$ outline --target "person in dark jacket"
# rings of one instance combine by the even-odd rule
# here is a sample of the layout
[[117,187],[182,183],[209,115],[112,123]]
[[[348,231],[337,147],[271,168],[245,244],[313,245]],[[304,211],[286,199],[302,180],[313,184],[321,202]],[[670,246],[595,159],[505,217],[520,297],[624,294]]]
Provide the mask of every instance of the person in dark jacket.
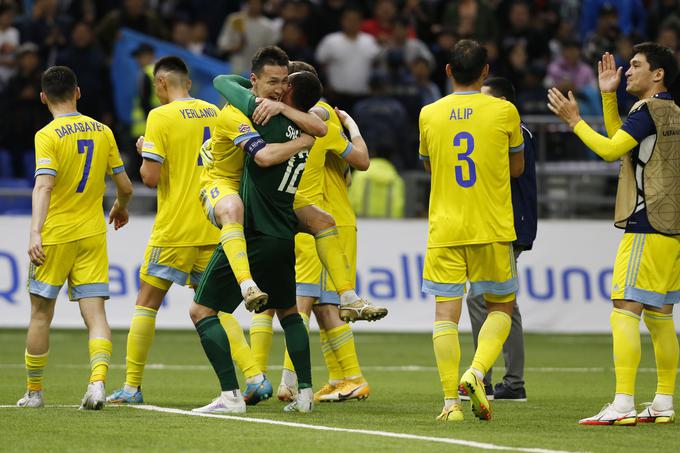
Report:
[[[537,198],[534,137],[525,125],[521,124],[524,141],[524,151],[525,171],[519,178],[511,178],[511,187],[515,229],[517,238],[513,244],[515,259],[524,251],[532,248],[537,233]],[[506,372],[502,382],[492,386],[492,370],[489,370],[484,380],[487,399],[500,399],[518,401],[527,401],[524,383],[524,345],[521,315],[516,300],[515,302],[510,333],[503,347],[503,354],[506,368]],[[504,99],[516,105],[515,87],[508,79],[496,77],[487,79],[482,88],[482,93]],[[487,315],[486,306],[482,295],[475,297],[467,297],[467,304],[472,327],[474,342],[476,349],[479,331]],[[460,394],[461,399],[470,399],[467,395]]]

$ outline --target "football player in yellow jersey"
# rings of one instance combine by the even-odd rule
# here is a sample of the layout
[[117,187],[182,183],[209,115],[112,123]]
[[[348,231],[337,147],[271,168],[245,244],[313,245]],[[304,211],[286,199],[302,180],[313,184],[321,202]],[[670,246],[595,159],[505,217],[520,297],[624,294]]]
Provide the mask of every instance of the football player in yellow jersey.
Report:
[[486,49],[476,41],[462,39],[453,48],[446,69],[447,76],[453,79],[454,93],[422,108],[420,115],[420,156],[426,169],[432,176],[429,215],[429,233],[423,276],[423,291],[436,297],[435,320],[433,338],[436,361],[444,391],[444,407],[438,420],[461,421],[463,417],[458,396],[458,371],[460,352],[457,329],[466,282],[470,280],[470,295],[484,294],[489,314],[479,332],[477,349],[471,366],[460,379],[460,389],[469,394],[474,415],[483,420],[491,419],[491,408],[486,398],[482,379],[499,354],[509,332],[517,284],[511,241],[515,239],[513,212],[511,203],[510,176],[517,177],[523,173],[523,139],[518,111],[510,102],[482,94],[481,86],[488,73]]
[[[598,79],[602,98],[607,138],[596,132],[581,118],[576,100],[570,91],[567,98],[554,88],[548,91],[549,108],[566,123],[590,149],[607,161],[621,160],[615,211],[615,226],[625,229],[614,264],[611,296],[613,308],[610,318],[612,333],[616,388],[613,402],[606,404],[596,415],[579,420],[582,425],[634,425],[638,423],[672,423],[675,419],[673,396],[675,392],[680,347],[673,320],[673,307],[680,302],[680,209],[680,143],[680,99],[672,97],[671,92],[677,92],[679,68],[673,51],[656,43],[648,42],[635,45],[629,68],[626,72],[626,91],[638,98],[625,121],[621,121],[617,104],[617,92],[623,70],[617,67],[613,54],[605,53],[598,65]],[[650,332],[657,366],[657,385],[654,400],[638,413],[635,406],[636,375],[641,358],[640,321],[641,317]]]
[[116,231],[128,222],[127,206],[132,194],[132,186],[125,172],[113,134],[109,127],[77,112],[76,105],[81,93],[72,69],[62,66],[48,68],[42,75],[40,99],[49,109],[55,119],[36,133],[36,176],[28,253],[31,261],[28,286],[31,302],[31,320],[28,328],[25,356],[27,376],[27,392],[16,404],[21,407],[43,407],[43,373],[48,359],[50,326],[58,293],[67,279],[70,300],[78,301],[81,313],[89,332],[89,347],[91,372],[88,387],[81,404],[81,409],[101,409],[105,403],[105,383],[111,354],[111,334],[105,312],[105,300],[109,298],[108,259],[106,245],[106,225],[102,210],[106,173],[110,174],[117,188],[117,198],[109,214],[109,223],[113,223]]
[[[318,257],[313,236],[300,232],[296,237],[296,272],[298,309],[308,327],[312,309],[320,327],[321,346],[329,373],[328,383],[314,395],[316,401],[335,401],[366,398],[370,390],[359,366],[353,335],[350,326],[340,318],[338,309],[339,297],[332,282]],[[351,275],[356,273],[356,219],[348,199],[346,177],[350,165],[358,170],[366,170],[370,163],[366,145],[355,122],[344,112],[336,110],[321,100],[312,110],[325,120],[328,126],[328,133],[316,141],[310,152],[296,196],[301,196],[330,213],[334,218],[340,243],[349,262]],[[285,401],[294,400],[297,394],[297,377],[292,363],[286,351],[284,359],[282,378],[278,391],[278,398]],[[308,71],[316,74],[314,67],[305,62],[293,61],[289,66],[289,72]],[[350,131],[351,143],[344,134],[343,125]]]
[[[144,160],[140,171],[144,184],[158,190],[157,214],[140,271],[140,288],[128,336],[126,360],[126,377],[124,386],[108,396],[107,402],[137,404],[143,403],[141,388],[144,368],[154,336],[156,316],[166,294],[173,283],[196,287],[219,239],[219,231],[209,223],[195,197],[199,190],[202,163],[199,154],[199,147],[209,136],[217,121],[219,108],[212,104],[189,96],[191,84],[188,68],[182,59],[169,55],[157,61],[153,69],[155,90],[162,105],[151,111],[147,120],[145,135],[138,140],[138,149]],[[234,359],[245,375],[247,384],[246,399],[253,404],[272,395],[271,385],[256,366],[240,325],[232,315],[224,313],[220,319],[233,344]]]

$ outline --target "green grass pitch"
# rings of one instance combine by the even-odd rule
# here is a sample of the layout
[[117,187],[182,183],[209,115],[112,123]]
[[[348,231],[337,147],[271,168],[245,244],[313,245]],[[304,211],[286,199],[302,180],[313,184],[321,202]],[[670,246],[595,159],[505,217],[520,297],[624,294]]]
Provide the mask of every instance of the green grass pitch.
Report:
[[[370,430],[463,440],[514,448],[580,451],[673,451],[680,443],[678,425],[639,425],[635,427],[583,427],[576,425],[577,419],[595,414],[612,396],[614,388],[610,337],[593,335],[527,335],[527,403],[499,402],[493,404],[494,413],[492,422],[482,422],[474,418],[466,402],[464,423],[446,423],[434,421],[443,403],[429,334],[357,333],[356,340],[360,360],[372,388],[371,398],[363,402],[317,404],[313,414],[283,414],[283,404],[274,399],[249,408],[246,417],[336,427]],[[79,411],[72,407],[49,407],[37,410],[2,407],[0,411],[0,451],[209,451],[369,451],[374,452],[400,449],[407,451],[473,450],[469,447],[417,439],[387,438],[361,433],[317,431],[299,427],[270,425],[233,420],[151,412],[124,407],[107,407],[101,412]],[[218,384],[202,351],[195,331],[158,331],[151,353],[143,387],[146,404],[186,410],[209,403],[218,393]],[[57,330],[52,333],[50,359],[46,372],[46,405],[76,405],[84,393],[88,376],[86,335],[85,331]],[[0,329],[0,405],[14,405],[24,390],[23,356],[25,331]],[[643,337],[643,357],[637,383],[638,403],[652,400],[656,382],[653,354],[649,337]],[[111,391],[123,382],[126,331],[115,331],[114,355],[106,390]],[[283,337],[278,333],[274,338],[269,375],[275,388],[279,384]],[[311,335],[315,388],[321,387],[326,378],[317,335]],[[462,334],[462,370],[471,360],[471,336]],[[503,370],[499,365],[494,378],[499,379]]]

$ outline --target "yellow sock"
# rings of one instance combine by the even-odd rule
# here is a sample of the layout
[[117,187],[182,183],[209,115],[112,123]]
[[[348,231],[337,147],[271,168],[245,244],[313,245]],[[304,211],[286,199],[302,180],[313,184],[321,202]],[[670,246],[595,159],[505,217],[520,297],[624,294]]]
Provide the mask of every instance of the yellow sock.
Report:
[[250,341],[252,353],[258,367],[264,374],[267,370],[268,360],[271,347],[273,334],[272,323],[272,317],[265,314],[254,314],[251,320],[250,331]]
[[244,230],[242,225],[238,223],[225,224],[221,229],[220,242],[223,246],[223,250],[229,262],[231,268],[239,284],[245,280],[252,280],[248,258],[246,241],[244,235]]
[[[283,368],[290,371],[295,372],[294,366],[286,348],[284,351],[284,355]],[[305,313],[301,312],[299,313],[303,320],[307,332],[309,332],[309,316]]]
[[321,348],[326,366],[329,374],[328,382],[333,383],[338,382],[344,379],[344,374],[332,348],[326,330],[320,330],[320,336]]
[[458,398],[459,371],[460,356],[461,356],[459,339],[458,334],[458,325],[451,321],[435,321],[434,326],[433,337],[434,351],[438,370],[444,393],[444,398],[449,399],[454,399]]
[[31,391],[38,391],[43,389],[43,379],[44,369],[47,364],[49,351],[43,354],[36,355],[32,355],[25,351],[25,364],[27,376],[27,389]]
[[472,367],[480,371],[484,374],[492,367],[500,353],[509,333],[511,325],[511,318],[508,314],[498,311],[491,311],[488,315],[480,330],[478,337],[478,345],[472,363]]
[[89,339],[89,344],[90,365],[91,371],[90,382],[101,381],[105,382],[109,366],[112,350],[112,342],[108,339],[100,338]]
[[262,373],[256,362],[255,358],[248,343],[247,342],[242,328],[240,324],[236,319],[233,314],[220,312],[218,316],[221,324],[228,337],[231,353],[231,357],[243,374],[246,379]]
[[616,393],[621,394],[634,395],[637,369],[640,361],[641,353],[641,347],[639,327],[640,316],[625,310],[614,308],[610,317],[610,321],[612,329],[613,343],[613,351],[616,381]]
[[157,310],[147,307],[136,305],[129,332],[127,339],[126,354],[126,375],[125,384],[132,387],[137,387],[141,386],[145,365],[155,334],[155,326]]
[[337,361],[341,367],[344,378],[357,378],[363,376],[360,368],[356,351],[353,333],[349,324],[344,325],[325,331]]
[[355,276],[351,276],[349,262],[341,247],[338,237],[337,227],[332,227],[321,231],[315,235],[315,243],[318,256],[331,278],[338,294],[354,289]]
[[648,310],[644,310],[644,322],[650,332],[654,349],[657,369],[657,376],[658,380],[656,393],[670,395],[674,395],[680,349],[677,336],[674,325],[673,314],[664,314]]

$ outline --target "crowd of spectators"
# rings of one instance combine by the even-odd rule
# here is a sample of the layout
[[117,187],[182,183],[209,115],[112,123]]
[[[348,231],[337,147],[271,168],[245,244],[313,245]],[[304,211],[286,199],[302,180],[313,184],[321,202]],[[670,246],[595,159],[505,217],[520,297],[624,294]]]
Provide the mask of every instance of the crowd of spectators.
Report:
[[[51,119],[48,111],[39,101],[41,71],[53,64],[66,64],[76,71],[83,94],[78,109],[112,126],[118,135],[129,134],[120,143],[128,144],[130,132],[121,129],[113,108],[109,70],[111,56],[120,28],[125,27],[172,42],[194,53],[227,60],[234,72],[248,72],[250,58],[260,46],[278,44],[293,58],[307,61],[319,67],[328,101],[354,114],[372,151],[388,157],[399,170],[417,167],[417,118],[420,107],[435,100],[452,89],[444,73],[447,52],[459,38],[473,38],[483,43],[488,50],[492,75],[508,77],[517,87],[518,108],[522,114],[547,114],[545,90],[548,85],[575,92],[586,114],[600,112],[595,66],[603,51],[613,52],[619,65],[626,69],[635,43],[651,39],[671,48],[680,56],[680,0],[372,0],[358,2],[350,0],[65,0],[0,0],[0,148],[11,152],[14,176],[24,176],[32,158],[33,134]],[[621,88],[619,104],[623,114],[632,104],[633,100]]]

